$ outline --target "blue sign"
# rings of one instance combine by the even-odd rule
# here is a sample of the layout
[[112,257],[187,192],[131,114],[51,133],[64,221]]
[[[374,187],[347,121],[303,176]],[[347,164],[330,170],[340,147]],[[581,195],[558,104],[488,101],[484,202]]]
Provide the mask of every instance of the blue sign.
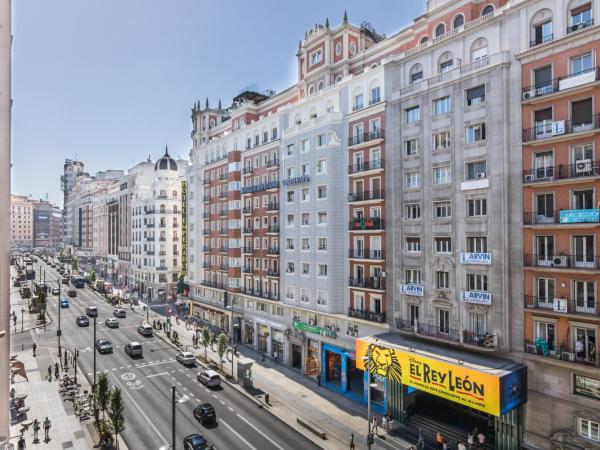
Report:
[[289,185],[302,183],[310,181],[310,176],[308,175],[302,175],[302,176],[290,178],[283,180],[282,179],[282,184],[286,186]]
[[595,223],[600,222],[600,209],[580,209],[578,210],[561,210],[559,218],[560,223]]
[[461,264],[474,264],[487,265],[491,265],[492,257],[491,253],[481,253],[461,252],[460,256],[460,260]]
[[279,187],[279,182],[276,180],[267,182],[255,185],[247,186],[242,187],[241,192],[243,194],[255,192],[262,191]]
[[424,293],[423,285],[415,284],[401,284],[400,286],[401,294],[409,295],[418,296],[422,297]]
[[491,305],[491,297],[492,299],[491,293],[487,292],[479,291],[461,291],[461,299],[463,302],[484,305]]

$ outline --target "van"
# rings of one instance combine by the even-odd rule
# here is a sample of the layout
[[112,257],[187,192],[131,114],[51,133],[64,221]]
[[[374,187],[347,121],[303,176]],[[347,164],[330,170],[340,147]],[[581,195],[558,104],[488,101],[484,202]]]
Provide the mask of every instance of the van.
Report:
[[137,329],[138,333],[142,335],[143,336],[153,336],[153,329],[151,325],[147,324],[140,324]]
[[93,306],[89,306],[87,307],[86,308],[86,315],[89,317],[96,317],[98,316],[98,312],[97,307]]
[[131,357],[133,358],[136,357],[141,357],[142,355],[142,345],[138,342],[132,342],[130,343],[125,345],[125,353]]

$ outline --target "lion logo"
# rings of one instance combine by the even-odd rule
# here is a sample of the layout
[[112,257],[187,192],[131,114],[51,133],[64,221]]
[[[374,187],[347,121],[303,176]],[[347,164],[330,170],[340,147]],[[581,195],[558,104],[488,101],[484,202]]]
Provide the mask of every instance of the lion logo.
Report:
[[[374,344],[369,344],[370,354],[371,355],[370,360],[366,360],[365,367],[371,374],[401,383],[401,366],[393,350]],[[366,356],[368,357],[369,351],[367,350]]]

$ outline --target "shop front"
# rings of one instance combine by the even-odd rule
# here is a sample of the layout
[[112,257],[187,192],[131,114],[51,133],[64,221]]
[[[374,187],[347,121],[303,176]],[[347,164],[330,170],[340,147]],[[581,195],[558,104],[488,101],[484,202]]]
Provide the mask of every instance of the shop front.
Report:
[[189,318],[195,325],[200,327],[207,326],[212,333],[218,333],[229,330],[229,316],[222,311],[216,310],[195,301],[190,302],[190,308]]
[[254,346],[254,325],[253,321],[245,319],[244,319],[243,323],[243,327],[242,334],[243,343],[247,345]]
[[316,379],[319,372],[319,341],[312,339],[307,339],[306,355],[304,373],[305,375]]
[[268,344],[269,330],[267,324],[257,323],[258,335],[257,350],[260,352],[268,353]]
[[[526,367],[509,360],[469,352],[451,347],[426,342],[408,337],[388,333],[380,336],[357,339],[356,344],[357,367],[372,375],[372,383],[378,386],[371,391],[372,402],[382,401],[385,411],[390,412],[396,420],[410,424],[414,421],[420,423],[426,418],[430,424],[438,424],[439,428],[448,427],[465,436],[475,428],[487,435],[487,441],[497,449],[520,449],[522,442],[522,405],[526,402],[527,384]],[[364,386],[368,386],[367,377]]]
[[278,363],[283,363],[284,359],[284,333],[282,330],[275,328],[271,328],[271,355]]

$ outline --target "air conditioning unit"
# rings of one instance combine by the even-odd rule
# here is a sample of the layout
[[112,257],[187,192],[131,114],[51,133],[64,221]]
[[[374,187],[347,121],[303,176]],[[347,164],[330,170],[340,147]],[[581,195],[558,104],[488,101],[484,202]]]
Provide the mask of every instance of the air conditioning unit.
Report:
[[583,159],[585,160],[580,160],[575,163],[575,167],[576,173],[582,173],[591,172],[592,170],[592,161],[588,159]]
[[576,24],[572,25],[571,30],[571,31],[575,31],[578,30],[581,25],[584,25],[581,23]]
[[535,345],[531,344],[527,344],[526,347],[526,352],[529,353],[533,354],[537,354],[537,348]]
[[522,93],[522,98],[523,100],[527,100],[536,96],[535,92],[535,88],[534,90],[526,91]]
[[486,178],[486,173],[484,172],[480,172],[476,174],[477,178],[480,179]]
[[563,352],[565,351],[561,352],[561,359],[563,360],[574,361],[575,359],[575,354],[572,352]]
[[525,182],[529,183],[534,181],[535,180],[535,176],[532,174],[526,174],[524,178]]
[[316,325],[316,322],[311,320],[308,321],[309,325],[314,326]]
[[555,267],[568,267],[568,257],[566,256],[554,256],[552,260],[552,266]]

